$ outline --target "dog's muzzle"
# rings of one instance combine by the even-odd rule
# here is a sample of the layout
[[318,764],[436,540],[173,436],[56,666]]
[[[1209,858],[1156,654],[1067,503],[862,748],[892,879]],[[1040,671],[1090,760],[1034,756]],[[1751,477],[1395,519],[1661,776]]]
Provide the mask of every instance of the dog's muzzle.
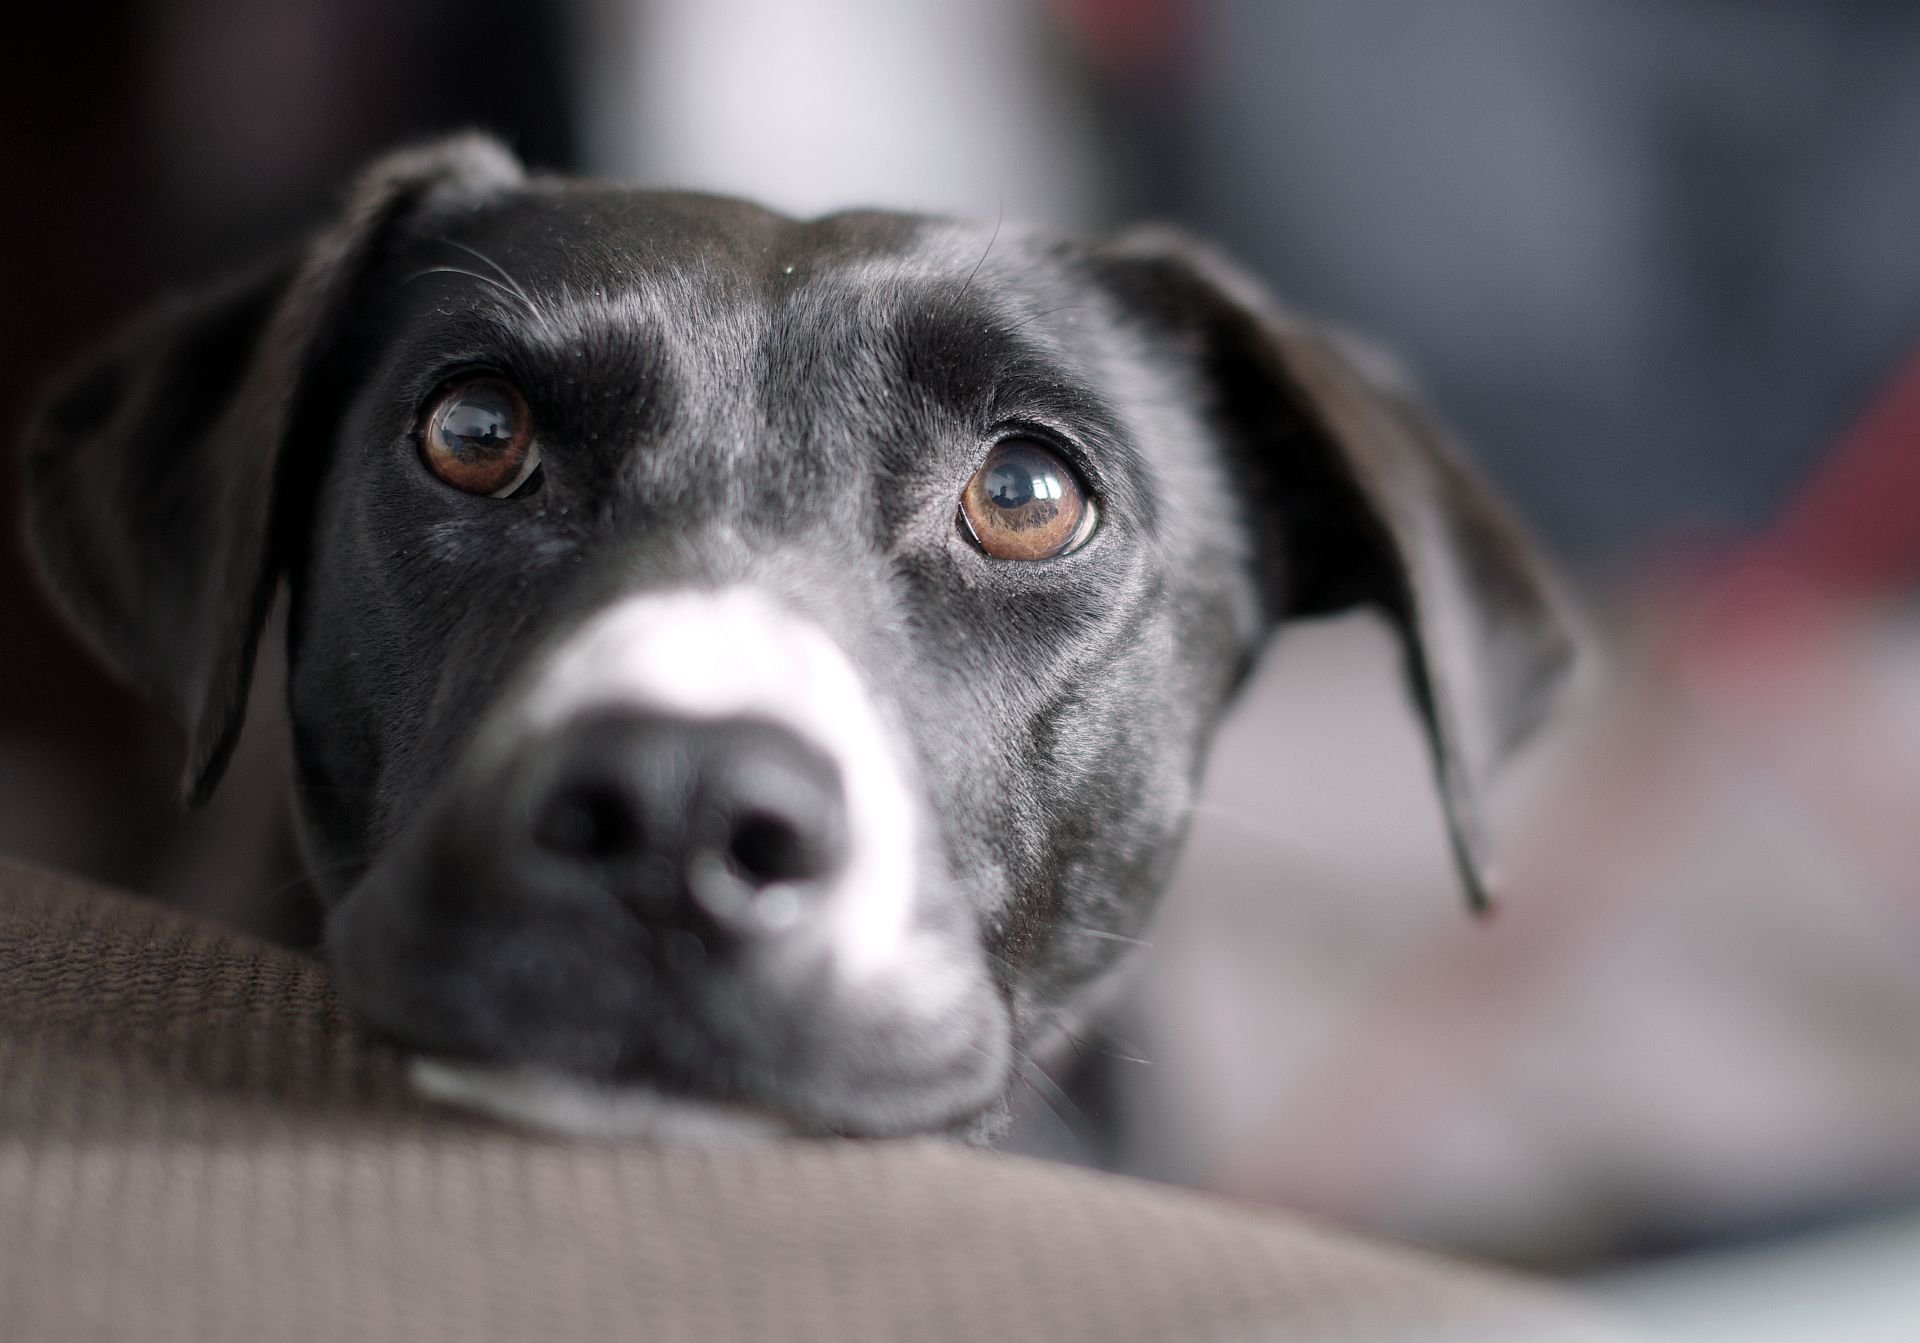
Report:
[[343,992],[363,1017],[401,1044],[442,1062],[415,1077],[436,1096],[569,1128],[676,1134],[665,1108],[729,1109],[788,1129],[881,1133],[965,1123],[1003,1095],[1010,1057],[1008,1010],[990,975],[972,907],[926,847],[902,749],[855,668],[825,631],[749,592],[638,597],[605,609],[560,643],[487,726],[432,800],[332,914],[327,947]]

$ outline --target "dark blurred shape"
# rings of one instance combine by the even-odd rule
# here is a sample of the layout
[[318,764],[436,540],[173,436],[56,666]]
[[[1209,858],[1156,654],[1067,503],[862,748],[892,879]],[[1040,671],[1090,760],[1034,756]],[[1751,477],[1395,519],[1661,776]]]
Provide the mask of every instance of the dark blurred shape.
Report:
[[[74,4],[30,6],[9,20],[9,74],[0,93],[0,171],[8,185],[0,226],[0,290],[8,320],[0,329],[0,441],[17,446],[25,413],[63,365],[165,289],[211,276],[293,243],[362,160],[398,141],[470,125],[498,132],[536,165],[569,168],[575,158],[565,65],[564,8],[516,0],[189,0],[177,3],[86,0]],[[183,825],[172,802],[180,745],[152,711],[109,682],[43,602],[22,558],[16,458],[0,476],[0,600],[7,656],[0,658],[0,851],[154,891],[259,886],[257,842],[221,843],[233,815]],[[278,815],[256,797],[216,804],[262,812]],[[253,782],[270,790],[278,774],[263,760]],[[254,735],[281,736],[269,706]]]

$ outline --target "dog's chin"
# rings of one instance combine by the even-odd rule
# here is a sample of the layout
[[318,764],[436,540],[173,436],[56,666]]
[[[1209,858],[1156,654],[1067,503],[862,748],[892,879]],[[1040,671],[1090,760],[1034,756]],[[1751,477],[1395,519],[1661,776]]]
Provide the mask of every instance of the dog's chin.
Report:
[[[738,1146],[784,1139],[846,1136],[848,1131],[764,1106],[675,1095],[644,1083],[608,1083],[533,1067],[489,1065],[420,1056],[409,1063],[406,1078],[415,1091],[428,1099],[527,1129],[576,1138],[633,1139],[672,1144]],[[923,1130],[926,1134],[976,1146],[990,1146],[1004,1135],[1012,1120],[1005,1091],[984,1106],[943,1126]]]
[[597,1138],[640,1138],[658,1142],[725,1146],[825,1133],[793,1117],[760,1107],[671,1095],[643,1083],[609,1084],[528,1067],[500,1067],[422,1058],[412,1061],[407,1078],[416,1091],[430,1099],[477,1112],[516,1125],[571,1136]]

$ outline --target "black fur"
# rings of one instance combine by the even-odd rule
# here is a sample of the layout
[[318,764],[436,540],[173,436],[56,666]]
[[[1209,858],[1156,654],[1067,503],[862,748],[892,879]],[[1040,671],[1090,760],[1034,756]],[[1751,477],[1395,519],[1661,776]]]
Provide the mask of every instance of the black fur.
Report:
[[[289,688],[300,814],[316,886],[336,909],[330,943],[344,990],[376,1023],[417,1047],[747,1100],[839,1132],[977,1126],[1004,1101],[1013,1047],[1036,1048],[1146,922],[1178,844],[1209,732],[1275,620],[1376,602],[1399,627],[1470,895],[1487,883],[1473,800],[1478,778],[1531,726],[1571,651],[1539,565],[1499,508],[1371,356],[1277,311],[1218,259],[1165,234],[1089,243],[878,212],[799,221],[719,198],[525,179],[498,148],[469,138],[394,157],[363,177],[341,218],[296,262],[162,311],[53,395],[30,437],[31,529],[48,580],[109,660],[175,710],[190,735],[187,792],[204,796],[232,747],[258,632],[277,584],[290,585]],[[634,590],[724,583],[759,586],[832,632],[908,740],[932,839],[921,859],[921,914],[967,957],[989,958],[999,995],[950,1028],[962,1050],[833,1002],[800,1012],[742,972],[666,984],[609,901],[530,886],[487,844],[512,780],[473,761],[474,733],[507,687],[599,604]],[[1100,528],[1084,549],[1048,562],[996,562],[971,543],[956,516],[961,487],[1007,428],[1042,435],[1071,459],[1101,504]],[[455,493],[421,468],[412,435],[420,404],[453,374],[478,367],[508,372],[528,395],[545,457],[532,492],[505,501]]]

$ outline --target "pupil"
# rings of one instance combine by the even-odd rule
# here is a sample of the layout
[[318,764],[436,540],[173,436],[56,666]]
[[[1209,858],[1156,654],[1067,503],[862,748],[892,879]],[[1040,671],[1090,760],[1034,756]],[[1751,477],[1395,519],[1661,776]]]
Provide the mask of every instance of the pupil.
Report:
[[1034,473],[1018,462],[1001,462],[990,470],[986,484],[987,496],[996,507],[1009,511],[1020,508],[1032,501],[1038,491]]
[[463,452],[485,452],[511,438],[508,409],[497,399],[482,394],[466,396],[450,408],[442,425],[442,432],[456,450]]

